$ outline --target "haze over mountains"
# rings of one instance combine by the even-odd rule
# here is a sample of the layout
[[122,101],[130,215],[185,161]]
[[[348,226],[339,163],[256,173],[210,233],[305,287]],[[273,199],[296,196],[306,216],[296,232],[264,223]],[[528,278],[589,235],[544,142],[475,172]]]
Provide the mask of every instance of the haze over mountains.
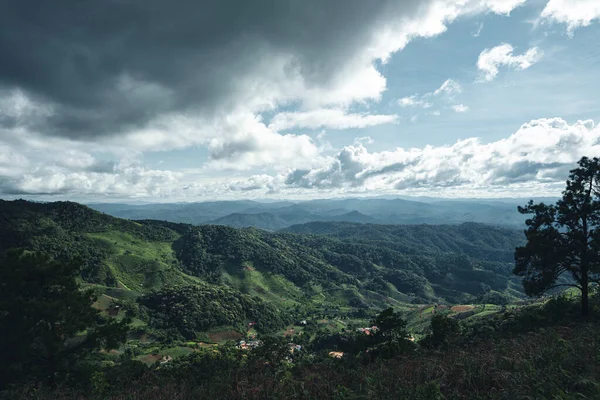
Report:
[[[197,225],[212,224],[236,227],[253,227],[271,231],[275,231],[299,224],[316,221],[329,221],[380,224],[459,224],[465,222],[476,222],[509,227],[522,227],[526,218],[517,212],[517,206],[525,204],[529,199],[441,199],[421,197],[412,199],[408,198],[359,198],[325,199],[302,201],[286,201],[264,202],[247,200],[192,203],[159,203],[139,205],[111,203],[88,204],[94,209],[116,217],[131,219],[151,219],[185,223]],[[539,198],[535,201],[553,201],[554,199]]]

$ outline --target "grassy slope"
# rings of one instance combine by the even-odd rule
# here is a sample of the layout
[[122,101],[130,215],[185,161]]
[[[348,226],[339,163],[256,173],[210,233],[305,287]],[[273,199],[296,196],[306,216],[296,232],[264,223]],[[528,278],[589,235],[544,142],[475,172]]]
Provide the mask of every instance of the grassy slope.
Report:
[[184,274],[177,266],[177,261],[169,242],[163,242],[145,241],[126,233],[118,231],[110,231],[99,233],[91,233],[87,235],[109,247],[110,256],[106,261],[121,287],[134,291],[141,292],[162,287],[167,283],[171,285],[182,285],[196,282],[198,279]]
[[261,272],[255,269],[251,262],[246,262],[241,265],[236,265],[232,263],[228,263],[222,272],[224,282],[241,292],[260,297],[281,307],[288,307],[299,303],[306,300],[302,291],[291,282],[280,275]]
[[[133,298],[166,285],[173,286],[186,285],[204,282],[199,278],[188,275],[180,269],[173,245],[182,235],[187,227],[181,225],[151,221],[134,222],[110,217],[73,203],[36,204],[24,202],[1,202],[0,216],[10,222],[8,228],[21,230],[25,238],[31,231],[37,235],[59,235],[68,243],[74,232],[83,234],[92,247],[102,250],[106,255],[103,261],[116,280],[116,287],[97,286],[102,292],[98,306],[105,310],[114,298]],[[309,304],[318,309],[329,310],[335,324],[341,322],[333,314],[343,314],[352,311],[351,301],[376,309],[390,306],[410,312],[416,307],[407,303],[411,298],[388,283],[385,290],[376,292],[350,284],[334,284],[327,288],[316,282],[312,283],[312,290],[301,289],[283,276],[253,265],[252,260],[226,263],[222,271],[224,282],[237,290],[259,297],[281,308],[286,308]],[[316,268],[324,268],[340,276],[340,271],[320,258],[320,250],[309,246],[316,238],[308,238],[306,243],[297,242],[300,238],[295,235],[271,235],[253,229],[232,231],[235,245],[268,249],[288,260],[308,260]],[[368,232],[391,246],[396,240],[403,240],[407,228],[411,233],[409,242],[414,243],[417,239],[413,228],[370,226],[332,223],[326,226],[333,230],[333,235],[352,242]],[[494,229],[487,234],[493,239],[492,246],[495,250],[503,239],[502,230]],[[465,238],[484,228],[479,225],[468,225],[463,229]],[[427,282],[424,297],[437,302],[434,287]],[[431,243],[436,248],[451,248],[447,231],[443,242]],[[414,325],[421,328],[426,322],[419,317]],[[381,270],[381,266],[371,264],[374,271]],[[144,325],[138,319],[137,326]]]

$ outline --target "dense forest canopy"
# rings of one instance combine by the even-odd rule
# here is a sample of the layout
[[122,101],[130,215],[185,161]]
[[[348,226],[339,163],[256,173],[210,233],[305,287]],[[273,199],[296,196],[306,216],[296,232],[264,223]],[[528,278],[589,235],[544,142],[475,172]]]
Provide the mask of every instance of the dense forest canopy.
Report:
[[[281,233],[271,233],[252,228],[238,229],[212,225],[198,226],[146,220],[131,221],[114,218],[75,203],[34,203],[23,201],[1,201],[0,216],[3,223],[0,229],[0,250],[19,247],[46,253],[59,260],[67,261],[75,257],[83,260],[81,277],[85,282],[113,286],[121,285],[142,293],[168,285],[185,285],[197,279],[204,282],[232,285],[239,290],[247,281],[236,286],[249,270],[269,279],[280,279],[286,284],[288,294],[294,287],[308,297],[322,292],[346,304],[367,305],[375,301],[392,302],[396,300],[420,302],[435,301],[460,302],[472,300],[493,291],[509,297],[520,296],[520,285],[511,275],[512,250],[523,241],[518,231],[472,223],[437,226],[422,225],[394,226],[332,222],[316,222],[292,227]],[[351,298],[339,300],[344,288]]]

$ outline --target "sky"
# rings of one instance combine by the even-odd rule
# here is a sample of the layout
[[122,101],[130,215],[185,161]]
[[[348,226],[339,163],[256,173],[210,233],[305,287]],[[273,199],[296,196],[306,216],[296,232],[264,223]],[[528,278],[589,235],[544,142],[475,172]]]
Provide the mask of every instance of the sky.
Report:
[[560,194],[569,171],[582,156],[600,156],[600,1],[594,0],[280,0],[127,1],[8,0],[0,17],[0,198],[90,201],[187,201],[282,198],[297,199],[394,194],[442,197],[508,197],[553,196]]

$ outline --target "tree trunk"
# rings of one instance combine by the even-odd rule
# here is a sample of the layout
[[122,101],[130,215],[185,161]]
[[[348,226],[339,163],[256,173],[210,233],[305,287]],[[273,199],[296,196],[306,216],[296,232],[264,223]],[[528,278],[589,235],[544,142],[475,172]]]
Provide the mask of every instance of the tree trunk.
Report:
[[589,295],[588,278],[587,271],[584,272],[586,272],[582,277],[582,301],[581,306],[582,316],[587,317],[588,317],[589,313],[589,300],[588,302]]
[[589,294],[589,274],[588,251],[589,241],[590,237],[588,229],[588,217],[591,212],[591,197],[594,181],[593,177],[589,182],[589,187],[586,193],[584,208],[583,206],[584,213],[582,217],[583,239],[584,240],[581,257],[581,270],[582,304],[582,316],[586,318],[589,314],[589,304],[588,300]]

